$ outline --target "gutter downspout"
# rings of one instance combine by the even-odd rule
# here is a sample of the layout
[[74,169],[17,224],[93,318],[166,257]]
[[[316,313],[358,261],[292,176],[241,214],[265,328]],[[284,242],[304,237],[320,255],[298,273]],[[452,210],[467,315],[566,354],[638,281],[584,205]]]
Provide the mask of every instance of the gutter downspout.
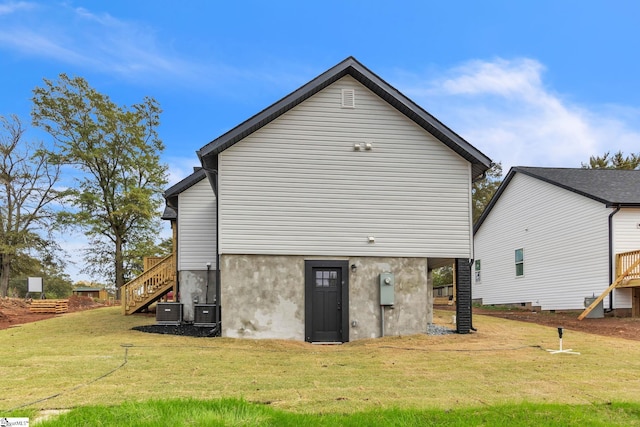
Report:
[[[474,272],[474,260],[473,258],[469,260],[470,264],[471,273],[470,281],[471,279],[470,292],[470,298],[472,302],[473,300],[473,285],[475,277]],[[470,329],[475,332],[477,332],[477,330],[473,325],[473,306],[471,302],[470,314],[469,312],[470,318]]]
[[[614,270],[613,261],[613,217],[616,213],[620,211],[620,206],[616,206],[615,210],[609,215],[608,220],[608,240],[609,252],[609,284],[613,283],[613,268]],[[613,292],[609,296],[609,312],[613,311]]]

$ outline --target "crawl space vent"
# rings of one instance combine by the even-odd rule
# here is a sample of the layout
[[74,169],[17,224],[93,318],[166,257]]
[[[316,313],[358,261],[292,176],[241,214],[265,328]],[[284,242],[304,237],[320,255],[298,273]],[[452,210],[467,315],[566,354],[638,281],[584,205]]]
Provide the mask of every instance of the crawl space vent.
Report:
[[355,89],[342,89],[342,108],[355,108]]

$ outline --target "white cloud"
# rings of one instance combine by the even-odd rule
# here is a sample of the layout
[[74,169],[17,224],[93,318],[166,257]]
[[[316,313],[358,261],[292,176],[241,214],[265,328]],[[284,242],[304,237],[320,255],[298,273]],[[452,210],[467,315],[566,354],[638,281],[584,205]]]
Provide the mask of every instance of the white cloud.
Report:
[[10,30],[0,30],[0,44],[22,52],[31,55],[55,59],[64,62],[78,65],[82,64],[93,63],[92,59],[85,56],[81,53],[67,47],[61,37],[55,38],[48,35],[38,33],[26,28],[15,28]]
[[441,83],[442,89],[450,94],[461,95],[493,94],[505,97],[528,98],[535,101],[542,85],[540,74],[544,69],[539,62],[529,59],[523,59],[512,61],[499,59],[493,62],[472,61],[459,68],[453,70],[453,75],[444,79]]
[[[96,12],[85,7],[73,7],[59,3],[39,4],[21,2],[0,4],[0,49],[15,52],[21,55],[38,59],[42,58],[74,66],[79,72],[90,71],[118,77],[138,84],[172,86],[221,93],[236,100],[245,97],[253,102],[257,92],[264,94],[271,90],[278,92],[280,88],[290,89],[292,82],[303,84],[311,72],[305,68],[298,68],[299,64],[274,59],[267,61],[268,67],[262,65],[240,68],[217,61],[212,53],[205,51],[193,52],[192,46],[180,45],[180,39],[172,40],[162,39],[161,29],[141,22],[121,19],[108,13]],[[12,15],[22,10],[21,19],[15,19]],[[254,86],[256,90],[247,90]]]
[[168,163],[168,186],[172,186],[193,173],[195,167],[200,167],[201,165],[196,155],[195,154],[189,157],[175,157],[177,156],[168,157],[164,160]]
[[534,59],[523,58],[511,60],[499,59],[492,61],[471,61],[433,78],[426,78],[404,74],[403,79],[405,83],[398,85],[405,93],[449,126],[495,161],[501,161],[505,172],[512,166],[578,167],[592,155],[600,155],[607,151],[637,152],[640,145],[640,129],[637,125],[640,112],[636,109],[612,106],[590,106],[575,104],[544,85],[544,65]]
[[[206,74],[199,64],[185,60],[165,46],[161,46],[153,29],[137,23],[120,20],[108,14],[95,14],[84,8],[72,8],[62,5],[52,5],[36,8],[27,3],[9,3],[0,5],[0,18],[7,14],[6,19],[0,19],[0,48],[9,49],[29,56],[49,58],[60,62],[107,73],[115,73],[127,78],[137,80],[143,79],[147,81],[170,78],[176,80],[198,78]],[[11,19],[7,16],[19,10],[33,10],[21,20]]]
[[0,16],[12,14],[24,10],[29,10],[35,8],[35,6],[33,3],[22,1],[17,2],[9,2],[0,4]]

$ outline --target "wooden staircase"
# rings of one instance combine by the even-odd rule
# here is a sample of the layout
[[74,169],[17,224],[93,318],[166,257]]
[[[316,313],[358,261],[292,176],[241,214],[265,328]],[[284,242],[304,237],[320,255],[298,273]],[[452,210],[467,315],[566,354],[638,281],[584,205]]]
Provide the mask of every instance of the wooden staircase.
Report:
[[[577,319],[582,320],[615,288],[625,288],[640,287],[640,250],[639,250],[616,254],[616,271],[618,275],[614,281],[590,306],[589,305]],[[638,307],[633,307],[634,314],[638,309]]]
[[173,289],[175,296],[176,276],[176,267],[175,256],[172,254],[163,258],[155,259],[149,263],[145,262],[145,271],[141,274],[126,284],[121,289],[122,308],[125,315],[132,314],[146,308],[151,304],[159,299]]

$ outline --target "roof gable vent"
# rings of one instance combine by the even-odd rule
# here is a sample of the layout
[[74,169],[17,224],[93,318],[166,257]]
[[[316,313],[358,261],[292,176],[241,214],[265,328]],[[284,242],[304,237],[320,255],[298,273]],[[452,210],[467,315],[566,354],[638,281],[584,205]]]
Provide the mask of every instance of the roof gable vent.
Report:
[[342,98],[342,105],[341,103],[342,108],[355,108],[355,89],[343,89],[341,90]]

